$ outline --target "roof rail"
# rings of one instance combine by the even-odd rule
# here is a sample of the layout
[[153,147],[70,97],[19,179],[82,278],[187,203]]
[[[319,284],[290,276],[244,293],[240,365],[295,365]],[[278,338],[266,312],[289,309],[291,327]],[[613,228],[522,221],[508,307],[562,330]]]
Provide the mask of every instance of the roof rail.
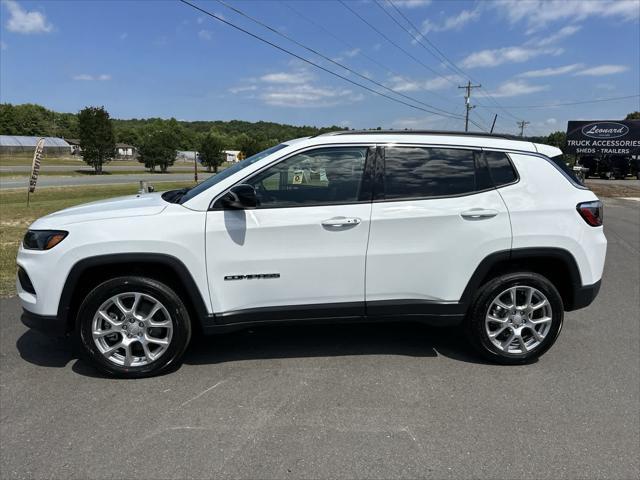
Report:
[[474,132],[451,131],[437,130],[350,130],[346,131],[336,131],[319,134],[312,138],[323,136],[356,135],[369,135],[386,134],[409,135],[438,135],[459,136],[482,137],[500,138],[504,139],[526,141],[524,138],[513,135],[496,133]]

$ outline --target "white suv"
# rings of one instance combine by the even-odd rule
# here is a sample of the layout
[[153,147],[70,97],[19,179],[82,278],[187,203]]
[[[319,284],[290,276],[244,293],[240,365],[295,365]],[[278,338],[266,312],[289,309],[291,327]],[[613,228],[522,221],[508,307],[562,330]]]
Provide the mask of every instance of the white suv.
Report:
[[122,377],[143,377],[164,372],[178,364],[194,330],[210,333],[259,324],[296,321],[417,320],[443,325],[463,324],[473,345],[488,359],[507,364],[529,362],[552,346],[562,327],[563,312],[588,306],[598,293],[606,252],[601,202],[572,175],[555,147],[493,135],[434,132],[359,132],[347,131],[288,141],[240,162],[191,189],[136,195],[81,205],[43,217],[32,224],[18,253],[18,294],[24,307],[23,322],[30,327],[75,335],[87,359],[103,372]]

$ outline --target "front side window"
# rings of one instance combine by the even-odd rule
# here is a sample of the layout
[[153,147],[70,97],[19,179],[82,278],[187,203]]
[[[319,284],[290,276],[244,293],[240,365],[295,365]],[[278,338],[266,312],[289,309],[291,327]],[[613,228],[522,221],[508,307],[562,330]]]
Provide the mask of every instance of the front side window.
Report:
[[387,147],[385,151],[385,163],[384,186],[386,199],[417,198],[458,195],[469,193],[479,190],[476,178],[475,155],[473,150],[437,148],[411,147]]
[[279,144],[247,158],[223,170],[219,173],[208,178],[208,179],[189,189],[185,189],[179,200],[180,203],[184,203],[191,199],[225,179],[245,168],[270,155],[288,146],[287,144]]
[[255,188],[259,203],[257,208],[271,208],[349,203],[355,203],[366,199],[362,190],[362,181],[367,152],[367,147],[341,147],[314,150],[295,155],[269,168],[253,177],[246,182]]

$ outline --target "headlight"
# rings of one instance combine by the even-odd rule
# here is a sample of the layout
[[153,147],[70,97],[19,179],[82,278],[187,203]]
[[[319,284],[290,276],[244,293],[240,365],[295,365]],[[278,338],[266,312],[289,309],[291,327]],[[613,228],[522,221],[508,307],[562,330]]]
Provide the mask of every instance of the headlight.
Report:
[[49,230],[29,230],[26,234],[23,240],[23,245],[25,249],[38,250],[48,250],[54,247],[62,241],[69,233],[65,231]]

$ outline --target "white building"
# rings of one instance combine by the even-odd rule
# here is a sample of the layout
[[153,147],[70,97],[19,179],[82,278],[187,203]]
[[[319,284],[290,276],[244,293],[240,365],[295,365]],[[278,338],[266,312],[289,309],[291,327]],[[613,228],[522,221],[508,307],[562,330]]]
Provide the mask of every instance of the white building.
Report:
[[226,160],[225,161],[229,163],[235,163],[241,160],[241,151],[235,150],[225,150],[223,151],[226,156]]

